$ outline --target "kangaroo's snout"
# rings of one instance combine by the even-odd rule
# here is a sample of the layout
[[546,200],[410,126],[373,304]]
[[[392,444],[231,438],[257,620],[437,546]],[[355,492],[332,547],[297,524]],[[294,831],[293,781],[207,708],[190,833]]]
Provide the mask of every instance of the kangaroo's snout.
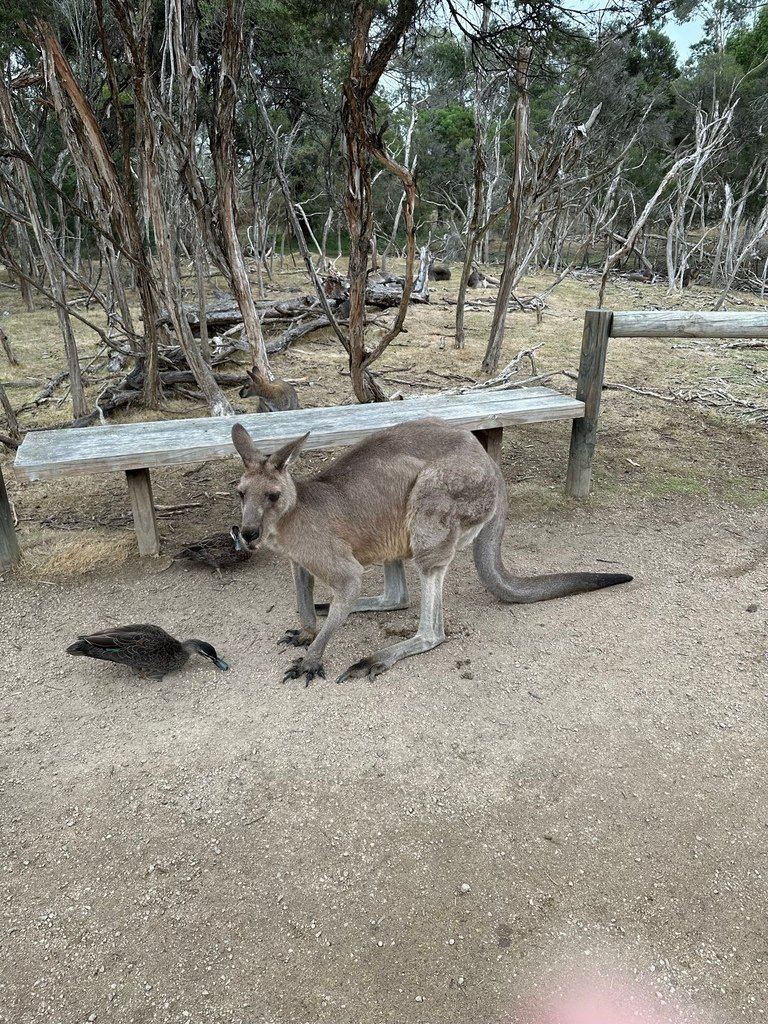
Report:
[[262,532],[261,526],[249,527],[241,528],[240,532],[240,536],[249,547],[256,544],[260,540]]

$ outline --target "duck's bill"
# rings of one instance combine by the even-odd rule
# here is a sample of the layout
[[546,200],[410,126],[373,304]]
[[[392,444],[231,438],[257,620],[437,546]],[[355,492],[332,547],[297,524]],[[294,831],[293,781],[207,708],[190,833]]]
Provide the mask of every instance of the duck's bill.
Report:
[[250,552],[250,549],[243,539],[237,526],[233,526],[229,532],[233,539],[236,552]]
[[214,662],[215,666],[219,669],[223,671],[227,671],[230,666],[226,661],[221,658],[217,658]]

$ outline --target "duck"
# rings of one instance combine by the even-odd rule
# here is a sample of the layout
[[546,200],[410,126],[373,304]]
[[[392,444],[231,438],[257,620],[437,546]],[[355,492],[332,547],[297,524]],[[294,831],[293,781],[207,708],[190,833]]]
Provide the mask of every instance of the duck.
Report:
[[221,568],[231,568],[250,559],[252,552],[240,542],[239,528],[233,525],[228,532],[222,532],[194,541],[180,549],[173,557],[173,561],[182,560],[194,561],[208,565],[215,569],[221,575]]
[[67,647],[66,653],[75,656],[84,656],[126,665],[138,675],[161,679],[168,673],[182,669],[192,653],[198,653],[213,663],[219,670],[226,671],[230,666],[221,658],[213,646],[198,639],[179,641],[159,626],[151,624],[132,624],[112,628],[92,634],[80,636],[77,642]]

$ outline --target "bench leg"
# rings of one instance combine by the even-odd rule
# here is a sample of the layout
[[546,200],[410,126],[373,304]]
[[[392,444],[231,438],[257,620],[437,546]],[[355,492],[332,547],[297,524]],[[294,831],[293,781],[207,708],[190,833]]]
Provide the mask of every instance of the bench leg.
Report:
[[503,428],[491,428],[473,431],[473,432],[487,452],[498,464],[501,460],[501,453],[503,437]]
[[573,420],[566,485],[566,493],[572,497],[585,498],[590,495],[591,467],[597,439],[599,412],[607,350],[613,313],[607,310],[588,310],[585,316],[576,398],[585,404],[584,417]]
[[160,551],[160,544],[152,492],[151,478],[149,469],[126,470],[126,476],[140,556],[158,555]]
[[8,498],[1,468],[0,469],[0,569],[10,568],[18,562],[21,556],[13,520],[11,508]]

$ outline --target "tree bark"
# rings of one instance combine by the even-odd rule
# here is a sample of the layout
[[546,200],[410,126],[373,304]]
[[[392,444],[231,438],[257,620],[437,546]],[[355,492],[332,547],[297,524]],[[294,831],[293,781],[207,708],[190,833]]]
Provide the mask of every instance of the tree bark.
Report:
[[[350,370],[354,392],[359,402],[386,400],[384,394],[366,369],[387,345],[378,344],[372,353],[365,346],[365,296],[368,262],[374,231],[371,164],[371,154],[375,153],[381,159],[385,145],[375,128],[375,113],[371,101],[377,85],[401,39],[414,19],[418,5],[417,0],[399,0],[392,22],[375,49],[369,52],[369,37],[375,9],[367,0],[354,0],[352,17],[353,34],[350,71],[343,85],[342,124],[344,134],[347,183],[344,203],[350,238],[350,249],[348,275],[350,283],[349,298],[350,304],[349,323]],[[412,239],[409,244],[409,274],[396,323],[401,330],[411,288],[415,246]],[[399,168],[405,174],[397,174],[406,185],[406,176],[413,180],[405,168]]]
[[515,73],[517,93],[515,124],[515,144],[514,167],[509,193],[509,222],[502,275],[493,318],[490,337],[482,365],[482,372],[492,374],[497,370],[502,347],[508,306],[514,281],[521,234],[525,173],[527,161],[529,100],[528,79],[533,48],[526,46],[519,46],[517,53]]
[[232,415],[233,408],[216,382],[210,368],[204,360],[183,311],[183,295],[172,234],[164,203],[157,159],[159,146],[152,104],[152,71],[148,59],[151,0],[142,0],[136,24],[133,8],[124,0],[113,0],[113,6],[125,43],[132,76],[136,139],[143,193],[152,226],[157,256],[166,302],[179,343],[212,415]]
[[[46,65],[49,86],[70,152],[86,187],[92,188],[92,202],[97,218],[99,209],[108,211],[111,223],[135,269],[144,325],[144,345],[139,354],[144,362],[144,403],[147,408],[156,408],[161,397],[158,373],[158,338],[157,334],[158,306],[150,267],[132,197],[122,186],[102,132],[89,103],[79,86],[53,32],[47,22],[38,19],[36,26]],[[114,102],[119,105],[119,96],[113,96]]]
[[[455,338],[454,347],[462,350],[465,344],[464,311],[466,292],[476,252],[478,231],[484,207],[484,188],[487,169],[486,155],[487,135],[487,123],[485,113],[485,89],[487,76],[480,57],[476,55],[474,101],[474,145],[475,149],[473,203],[466,234],[465,256],[458,290],[456,316]],[[484,36],[488,30],[491,8],[491,4],[483,6],[481,32]]]
[[237,232],[234,136],[234,115],[242,64],[244,0],[227,0],[222,41],[221,65],[216,102],[215,130],[212,140],[212,152],[217,182],[217,209],[224,250],[231,273],[231,283],[235,297],[242,312],[246,335],[250,344],[253,363],[263,375],[272,378],[263,337]]
[[[67,309],[64,275],[55,245],[43,222],[27,159],[16,159],[15,170],[20,191],[24,197],[34,236],[49,279],[50,287],[56,301],[56,311],[63,340],[70,378],[72,408],[75,418],[84,415],[89,411],[84,392],[76,343]],[[12,107],[11,98],[4,79],[0,74],[0,118],[6,135],[12,146],[21,153],[31,156]]]

